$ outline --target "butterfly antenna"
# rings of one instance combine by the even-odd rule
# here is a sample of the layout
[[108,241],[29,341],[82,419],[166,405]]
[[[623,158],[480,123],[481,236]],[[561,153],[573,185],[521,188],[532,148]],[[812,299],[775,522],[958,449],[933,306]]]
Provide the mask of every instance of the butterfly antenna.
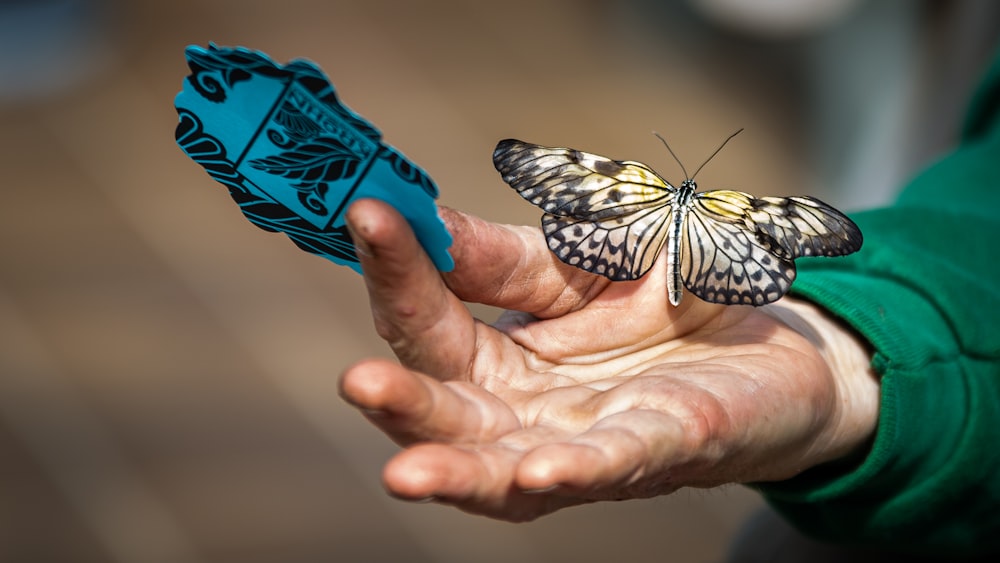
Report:
[[661,141],[678,164],[681,168],[684,175],[685,179],[689,178],[685,168],[680,160],[674,152],[669,146],[666,140],[657,132],[653,130],[653,134]]
[[740,128],[724,140],[721,144],[698,168],[694,174],[690,179],[694,180],[693,179],[708,162],[717,155],[728,142],[741,132],[743,131],[743,128]]

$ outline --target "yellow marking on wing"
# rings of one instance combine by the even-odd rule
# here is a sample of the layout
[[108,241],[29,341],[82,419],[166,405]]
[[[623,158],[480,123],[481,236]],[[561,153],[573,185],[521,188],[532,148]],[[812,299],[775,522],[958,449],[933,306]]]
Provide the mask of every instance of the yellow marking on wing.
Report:
[[745,193],[731,190],[716,190],[702,193],[698,198],[699,203],[708,211],[725,218],[732,220],[742,220],[746,215],[747,211],[751,206],[751,196]]

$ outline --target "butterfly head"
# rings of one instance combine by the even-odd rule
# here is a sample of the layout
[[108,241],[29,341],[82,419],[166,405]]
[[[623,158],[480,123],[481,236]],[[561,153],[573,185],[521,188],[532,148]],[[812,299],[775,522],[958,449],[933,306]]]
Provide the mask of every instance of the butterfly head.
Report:
[[681,183],[677,193],[675,201],[676,201],[677,205],[688,207],[691,203],[697,190],[697,185],[694,179],[688,178]]

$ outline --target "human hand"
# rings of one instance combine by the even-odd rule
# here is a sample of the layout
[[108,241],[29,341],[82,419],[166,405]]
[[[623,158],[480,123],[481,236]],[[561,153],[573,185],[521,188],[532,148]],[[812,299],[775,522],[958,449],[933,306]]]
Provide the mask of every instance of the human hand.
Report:
[[[341,395],[405,450],[388,462],[382,477],[389,493],[407,500],[433,500],[475,513],[512,521],[529,520],[568,506],[601,500],[649,497],[669,493],[683,486],[710,487],[726,483],[783,480],[815,465],[861,452],[875,430],[879,387],[869,367],[869,355],[857,337],[810,304],[787,298],[761,309],[708,304],[689,294],[676,309],[667,302],[665,264],[657,264],[642,280],[616,283],[560,263],[549,251],[538,228],[497,225],[444,208],[441,213],[453,235],[454,272],[437,273],[402,217],[385,203],[361,199],[348,210],[348,218],[369,291],[376,330],[390,345],[403,365],[385,360],[365,360],[346,370],[341,381]],[[474,320],[462,301],[485,303],[509,310],[492,326]]]

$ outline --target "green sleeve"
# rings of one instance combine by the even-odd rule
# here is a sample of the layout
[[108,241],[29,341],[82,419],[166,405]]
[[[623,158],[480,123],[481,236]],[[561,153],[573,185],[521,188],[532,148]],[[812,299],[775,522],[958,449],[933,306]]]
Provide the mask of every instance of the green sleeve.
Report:
[[880,417],[874,443],[865,458],[849,466],[814,468],[786,482],[759,486],[769,502],[803,532],[821,539],[915,552],[957,555],[1000,552],[1000,280],[1000,85],[1000,65],[996,61],[973,102],[960,147],[922,173],[906,187],[895,206],[853,215],[865,236],[863,250],[845,259],[803,259],[791,292],[819,304],[851,326],[869,342],[874,351],[872,363],[881,380]]

